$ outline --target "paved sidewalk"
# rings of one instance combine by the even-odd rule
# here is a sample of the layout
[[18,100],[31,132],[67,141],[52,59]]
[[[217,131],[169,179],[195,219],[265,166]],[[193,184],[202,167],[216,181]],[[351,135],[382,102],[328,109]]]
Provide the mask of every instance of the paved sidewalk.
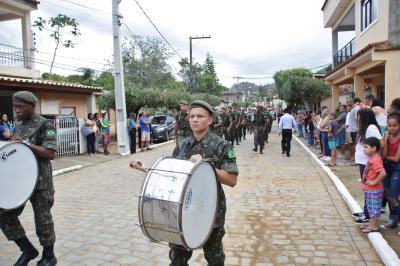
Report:
[[[264,156],[252,151],[252,141],[248,140],[235,147],[240,173],[238,184],[235,188],[224,187],[227,197],[228,207],[224,243],[226,254],[226,265],[382,265],[378,257],[366,237],[360,233],[358,226],[353,225],[353,220],[344,202],[329,179],[316,163],[293,140],[292,157],[282,156],[280,150],[280,140],[277,134],[272,134]],[[80,170],[55,177],[56,199],[54,214],[57,237],[56,250],[60,265],[168,265],[168,247],[148,242],[137,225],[137,197],[144,179],[143,175],[128,168],[128,161],[133,158],[140,158],[149,166],[162,155],[170,155],[174,144],[167,144],[151,151],[117,159],[86,167]],[[0,265],[11,265],[20,254],[16,247],[0,234]],[[31,207],[27,206],[21,218],[30,239],[39,247],[35,234]],[[207,265],[201,252],[196,250],[189,265]]]

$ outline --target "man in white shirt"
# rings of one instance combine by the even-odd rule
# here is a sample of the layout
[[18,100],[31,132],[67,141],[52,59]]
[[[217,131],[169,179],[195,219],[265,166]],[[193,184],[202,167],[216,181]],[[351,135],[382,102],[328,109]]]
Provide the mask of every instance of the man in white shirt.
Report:
[[282,154],[286,154],[287,157],[290,157],[291,144],[290,144],[292,137],[292,131],[295,127],[296,129],[297,124],[294,117],[290,114],[292,114],[292,110],[288,108],[284,109],[284,115],[280,118],[279,125],[279,134],[282,134],[281,147],[282,145]]

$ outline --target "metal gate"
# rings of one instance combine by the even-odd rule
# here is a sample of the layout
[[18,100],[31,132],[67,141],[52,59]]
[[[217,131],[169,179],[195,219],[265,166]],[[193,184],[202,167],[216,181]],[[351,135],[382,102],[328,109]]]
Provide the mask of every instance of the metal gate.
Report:
[[59,157],[64,156],[75,155],[79,154],[79,124],[78,119],[74,116],[56,116],[58,117],[48,119],[53,123],[56,128],[57,132],[57,156]]

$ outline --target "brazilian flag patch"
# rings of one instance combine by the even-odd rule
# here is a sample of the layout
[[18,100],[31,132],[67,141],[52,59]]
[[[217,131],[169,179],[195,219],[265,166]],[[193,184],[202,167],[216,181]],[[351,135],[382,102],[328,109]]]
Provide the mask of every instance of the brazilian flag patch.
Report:
[[229,159],[235,159],[236,158],[234,150],[231,148],[229,148],[227,152],[227,155]]
[[56,135],[56,131],[54,130],[47,130],[46,132],[46,136],[49,137],[54,137]]

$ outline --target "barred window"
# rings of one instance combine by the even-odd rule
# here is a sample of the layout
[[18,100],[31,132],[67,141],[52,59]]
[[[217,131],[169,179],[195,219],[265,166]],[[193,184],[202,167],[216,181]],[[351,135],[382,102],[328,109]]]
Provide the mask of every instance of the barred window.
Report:
[[361,0],[361,31],[363,31],[365,29],[373,22],[377,19],[377,0]]

